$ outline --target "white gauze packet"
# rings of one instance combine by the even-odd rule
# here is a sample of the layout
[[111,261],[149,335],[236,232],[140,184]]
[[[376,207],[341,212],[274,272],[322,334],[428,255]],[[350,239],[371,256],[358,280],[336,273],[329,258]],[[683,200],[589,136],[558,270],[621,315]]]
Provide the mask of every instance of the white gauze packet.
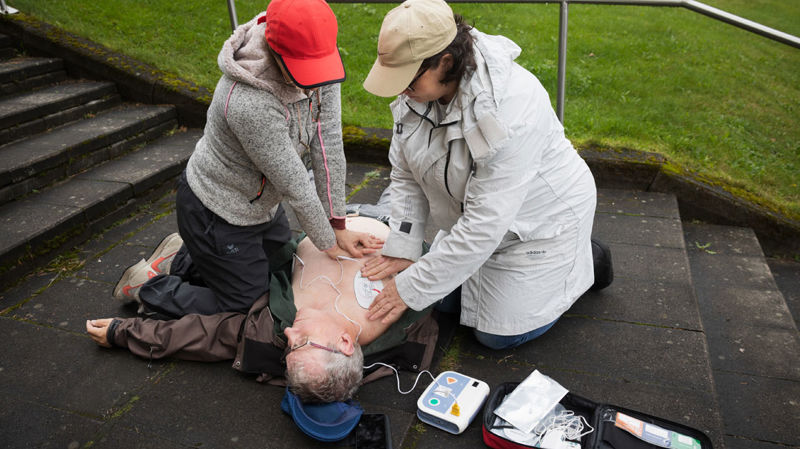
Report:
[[530,433],[539,422],[543,418],[552,410],[566,394],[568,390],[549,377],[542,374],[536,369],[506,397],[493,413],[523,432]]

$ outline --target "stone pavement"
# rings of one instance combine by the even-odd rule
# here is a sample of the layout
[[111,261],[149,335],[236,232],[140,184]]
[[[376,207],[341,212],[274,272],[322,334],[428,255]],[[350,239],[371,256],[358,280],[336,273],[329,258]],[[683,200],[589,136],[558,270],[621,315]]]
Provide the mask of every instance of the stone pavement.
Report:
[[[681,223],[675,197],[670,194],[600,189],[594,234],[612,247],[616,280],[607,290],[584,295],[546,335],[515,350],[492,351],[480,346],[469,332],[448,315],[440,316],[441,333],[433,373],[450,368],[483,380],[494,388],[503,382],[521,381],[536,368],[573,392],[599,402],[610,403],[676,421],[706,432],[716,448],[774,449],[799,446],[800,354],[797,327],[756,245],[751,231],[722,230]],[[172,360],[148,362],[124,351],[99,348],[84,333],[85,319],[134,315],[134,310],[111,299],[111,290],[125,267],[148,255],[164,235],[176,231],[173,192],[122,220],[0,296],[0,439],[5,447],[84,448],[229,448],[338,447],[312,440],[300,432],[279,406],[284,390],[259,383],[233,370],[228,362],[200,363]],[[356,397],[367,413],[386,413],[389,417],[394,448],[485,448],[479,422],[474,421],[462,435],[455,436],[421,423],[415,416],[416,401],[424,385],[405,396],[397,391],[395,378],[388,377],[362,387]],[[350,203],[375,203],[388,181],[388,168],[381,165],[349,164]],[[411,388],[415,375],[403,372],[399,383],[404,390]],[[736,257],[732,274],[723,261]],[[721,296],[735,299],[725,304]]]

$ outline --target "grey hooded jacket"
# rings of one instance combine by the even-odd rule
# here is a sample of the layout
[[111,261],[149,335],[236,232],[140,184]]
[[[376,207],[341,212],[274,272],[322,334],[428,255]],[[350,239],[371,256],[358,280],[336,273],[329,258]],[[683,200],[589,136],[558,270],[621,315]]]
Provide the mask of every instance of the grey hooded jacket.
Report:
[[[279,203],[284,200],[294,211],[302,228],[319,250],[327,250],[337,243],[329,218],[345,216],[344,190],[345,162],[341,133],[340,85],[336,84],[323,86],[316,91],[305,91],[285,81],[275,60],[269,52],[265,37],[265,23],[259,24],[255,18],[238,28],[224,44],[218,56],[218,63],[223,75],[217,85],[208,113],[203,137],[199,140],[187,166],[188,185],[205,206],[228,223],[239,226],[249,226],[272,220]],[[309,159],[314,172],[315,187],[309,180],[304,159]]]

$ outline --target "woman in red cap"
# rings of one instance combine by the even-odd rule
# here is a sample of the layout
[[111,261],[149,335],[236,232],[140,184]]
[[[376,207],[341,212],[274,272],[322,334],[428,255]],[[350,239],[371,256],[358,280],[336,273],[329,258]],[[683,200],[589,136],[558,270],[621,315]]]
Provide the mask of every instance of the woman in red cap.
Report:
[[[171,242],[181,240],[173,238],[158,247],[154,256],[127,269],[116,287],[113,296],[142,303],[141,310],[176,318],[190,313],[209,314],[227,311],[244,312],[269,289],[269,255],[289,240],[291,232],[281,201],[288,202],[314,246],[331,256],[348,255],[359,257],[380,247],[383,242],[365,233],[349,232],[345,227],[345,162],[341,132],[340,85],[346,76],[337,45],[337,21],[332,9],[322,0],[272,0],[265,14],[237,28],[224,44],[217,60],[223,73],[208,111],[206,127],[179,182],[176,202],[178,226],[184,243],[179,252]],[[313,169],[313,182],[309,180],[308,165]]]

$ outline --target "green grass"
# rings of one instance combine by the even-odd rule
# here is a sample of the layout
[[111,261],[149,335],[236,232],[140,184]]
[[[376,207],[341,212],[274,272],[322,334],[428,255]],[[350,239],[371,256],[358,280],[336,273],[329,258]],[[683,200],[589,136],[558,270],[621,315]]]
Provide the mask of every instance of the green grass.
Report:
[[[568,135],[577,146],[623,147],[658,152],[704,178],[728,186],[737,193],[797,219],[800,215],[800,49],[792,48],[681,8],[580,5],[570,5],[565,122]],[[10,3],[22,11],[212,89],[220,74],[215,61],[220,46],[230,33],[226,2],[206,0],[190,2],[147,1],[67,1],[15,0]],[[484,32],[506,35],[524,48],[518,62],[538,76],[555,102],[557,62],[558,4],[452,4],[453,8]],[[382,18],[393,5],[369,4],[334,4],[340,27],[339,42],[349,77],[343,88],[343,118],[344,124],[391,128],[388,100],[371,96],[360,86],[374,60],[376,39]],[[781,0],[707,0],[710,5],[795,35],[800,35],[800,9],[795,3]],[[246,21],[265,8],[266,2],[237,1],[239,22]]]

